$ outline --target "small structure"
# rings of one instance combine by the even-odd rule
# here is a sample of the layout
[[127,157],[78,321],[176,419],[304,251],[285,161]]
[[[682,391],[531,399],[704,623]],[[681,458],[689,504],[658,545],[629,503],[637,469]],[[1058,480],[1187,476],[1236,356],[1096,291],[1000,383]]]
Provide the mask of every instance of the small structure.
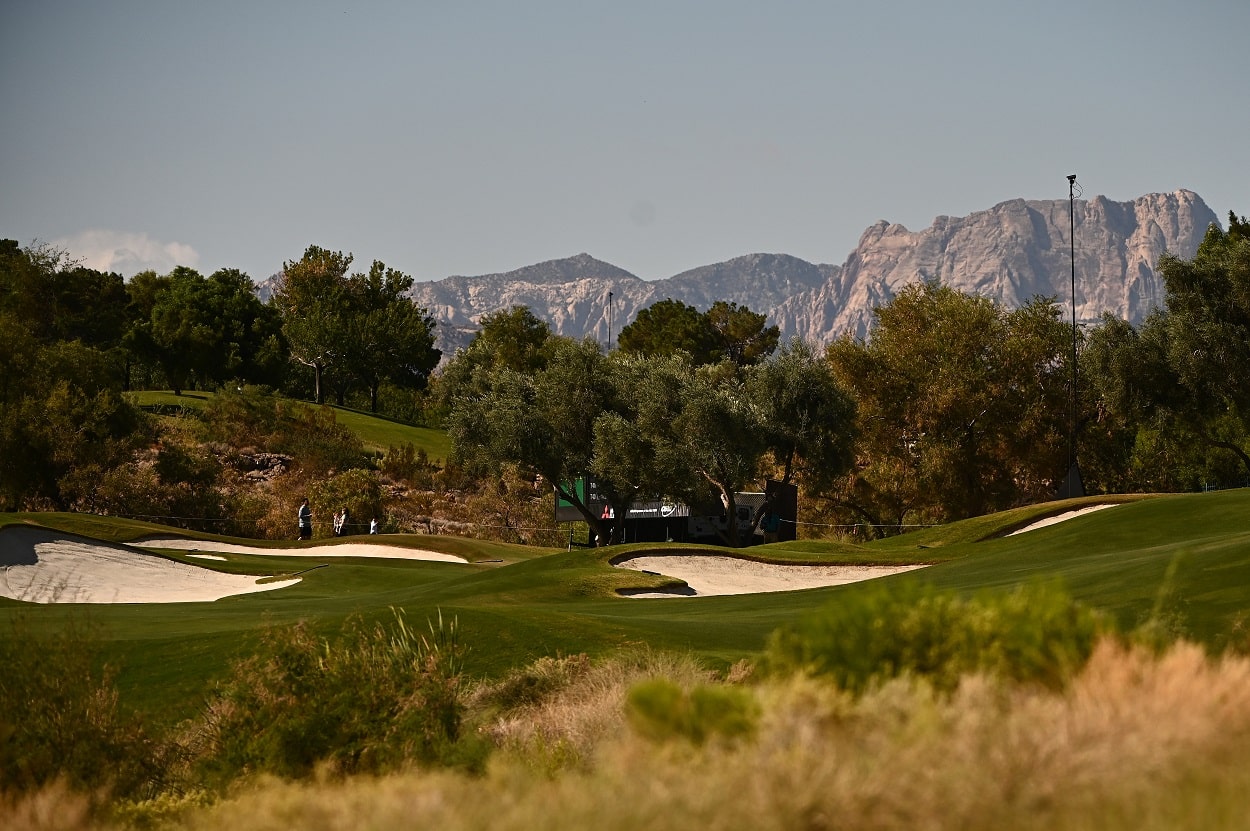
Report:
[[[707,500],[694,506],[673,500],[659,498],[635,502],[620,524],[622,532],[618,542],[691,542],[723,545],[731,522],[718,498],[710,492]],[[775,514],[777,540],[796,539],[797,487],[769,479],[764,492],[735,493],[735,517],[740,543],[746,546],[765,542],[761,521],[767,513]],[[573,484],[576,494],[593,513],[604,519],[617,519],[616,509],[602,494],[592,477],[579,477]],[[585,518],[569,501],[556,498],[555,522],[581,522]]]

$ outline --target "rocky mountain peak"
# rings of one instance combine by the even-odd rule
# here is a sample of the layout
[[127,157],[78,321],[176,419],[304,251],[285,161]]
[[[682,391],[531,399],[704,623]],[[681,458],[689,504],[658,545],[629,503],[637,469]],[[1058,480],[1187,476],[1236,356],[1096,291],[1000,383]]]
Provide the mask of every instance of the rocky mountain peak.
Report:
[[[917,232],[881,220],[868,228],[836,277],[816,289],[791,297],[773,313],[784,334],[826,343],[846,332],[860,338],[870,330],[873,307],[888,302],[905,285],[933,278],[965,292],[982,295],[1009,306],[1017,306],[1038,295],[1071,302],[1072,265],[1075,258],[1077,321],[1091,323],[1107,312],[1135,323],[1163,302],[1164,289],[1154,268],[1164,251],[1191,258],[1210,224],[1219,220],[1196,193],[1184,190],[1163,194],[1149,194],[1129,202],[1116,202],[1100,195],[1089,200],[1009,200],[966,217],[938,216],[928,229]],[[1075,257],[1071,226],[1075,221]]]

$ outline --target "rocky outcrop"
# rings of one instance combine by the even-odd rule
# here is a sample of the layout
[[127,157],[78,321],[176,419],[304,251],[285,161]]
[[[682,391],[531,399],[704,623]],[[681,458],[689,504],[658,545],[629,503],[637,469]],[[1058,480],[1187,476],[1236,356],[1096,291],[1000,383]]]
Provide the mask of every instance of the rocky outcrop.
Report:
[[[1066,306],[1071,302],[1074,261],[1078,322],[1096,321],[1105,311],[1136,324],[1163,301],[1164,289],[1154,267],[1165,250],[1185,258],[1192,257],[1210,224],[1219,220],[1197,194],[1183,190],[1168,194],[1151,194],[1130,202],[1114,202],[1101,196],[1090,200],[1010,201],[960,219],[940,215],[925,231],[912,232],[902,226],[881,221],[867,229],[841,270],[819,288],[792,296],[772,313],[784,336],[799,336],[824,344],[844,333],[862,337],[871,325],[873,308],[889,301],[904,285],[934,279],[965,292],[987,296],[1007,306],[1017,306],[1036,296],[1055,297]],[[1075,258],[1073,254],[1071,227],[1075,220]]]

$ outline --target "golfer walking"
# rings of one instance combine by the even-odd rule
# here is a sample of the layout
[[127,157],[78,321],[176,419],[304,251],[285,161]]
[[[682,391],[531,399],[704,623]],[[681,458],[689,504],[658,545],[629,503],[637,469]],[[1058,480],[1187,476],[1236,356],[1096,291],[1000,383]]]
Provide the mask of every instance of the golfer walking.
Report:
[[298,521],[299,539],[310,539],[312,535],[312,515],[308,499],[304,497],[298,511]]

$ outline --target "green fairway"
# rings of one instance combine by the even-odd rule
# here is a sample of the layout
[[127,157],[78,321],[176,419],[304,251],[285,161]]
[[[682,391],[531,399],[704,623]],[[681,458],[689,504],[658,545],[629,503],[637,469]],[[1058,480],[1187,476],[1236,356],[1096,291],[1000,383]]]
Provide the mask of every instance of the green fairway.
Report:
[[[450,450],[450,440],[445,431],[411,425],[384,417],[348,408],[326,405],[334,412],[337,422],[354,432],[370,451],[384,452],[390,447],[410,443],[417,449],[424,450],[431,461],[445,462]],[[163,412],[194,411],[201,410],[214,393],[195,391],[185,391],[179,396],[170,391],[145,390],[128,394],[137,406]]]
[[[543,655],[602,654],[630,646],[688,651],[721,668],[761,650],[770,632],[802,613],[861,589],[864,584],[788,592],[687,598],[627,599],[616,596],[616,589],[671,584],[670,578],[610,567],[609,560],[624,553],[727,552],[723,549],[641,545],[593,550],[538,549],[446,537],[396,536],[381,540],[464,556],[470,564],[331,557],[323,551],[281,559],[234,554],[211,567],[254,574],[305,572],[297,586],[203,603],[112,605],[35,605],[0,599],[0,620],[20,616],[33,631],[62,627],[69,618],[86,618],[101,627],[108,656],[120,661],[122,694],[142,709],[170,718],[189,713],[200,703],[205,686],[250,646],[263,624],[307,620],[329,632],[353,614],[383,621],[399,607],[417,624],[441,615],[458,619],[471,674],[490,677]],[[862,545],[810,541],[753,548],[737,554],[792,563],[933,563],[929,568],[880,580],[921,580],[966,592],[1005,589],[1036,580],[1060,580],[1075,597],[1112,615],[1122,626],[1134,626],[1154,610],[1172,617],[1192,636],[1215,646],[1242,621],[1250,605],[1250,490],[1141,499],[1014,536],[1001,535],[1037,518],[1100,502],[1095,498],[1036,506]],[[70,514],[0,515],[0,543],[4,525],[23,521],[111,541],[131,540],[171,530],[129,521]]]

